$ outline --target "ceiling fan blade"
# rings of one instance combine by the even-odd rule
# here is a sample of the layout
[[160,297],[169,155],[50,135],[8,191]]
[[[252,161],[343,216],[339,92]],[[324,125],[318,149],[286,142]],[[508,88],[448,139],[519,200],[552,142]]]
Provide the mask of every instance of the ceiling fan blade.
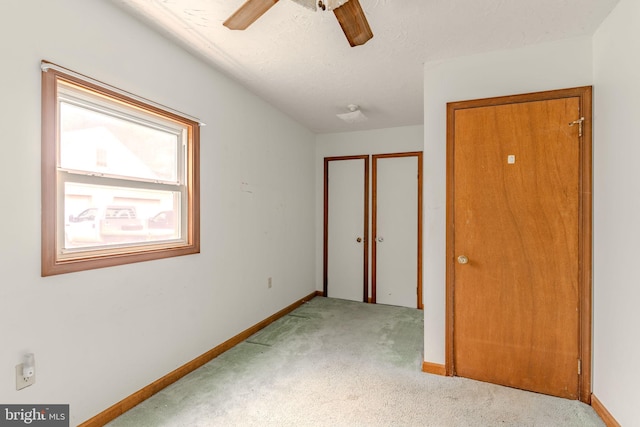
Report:
[[333,11],[347,39],[352,47],[365,44],[373,35],[365,15],[359,3],[359,0],[350,0],[334,10]]
[[232,30],[243,30],[248,27],[274,5],[279,1],[277,0],[247,0],[242,6],[223,23],[223,25]]

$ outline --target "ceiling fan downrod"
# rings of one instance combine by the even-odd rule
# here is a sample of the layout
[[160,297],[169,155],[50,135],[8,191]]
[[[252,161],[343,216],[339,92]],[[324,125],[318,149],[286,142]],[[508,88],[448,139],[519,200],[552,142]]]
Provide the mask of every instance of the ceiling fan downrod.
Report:
[[338,8],[349,1],[350,0],[318,0],[317,7],[323,11],[330,10],[330,11],[334,10]]

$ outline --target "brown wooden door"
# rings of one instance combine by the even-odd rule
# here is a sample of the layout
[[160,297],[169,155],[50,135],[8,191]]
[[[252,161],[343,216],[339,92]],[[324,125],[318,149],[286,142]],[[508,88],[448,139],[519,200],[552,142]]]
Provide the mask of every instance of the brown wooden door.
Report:
[[567,398],[580,398],[581,320],[581,308],[582,204],[581,190],[583,182],[581,125],[568,126],[585,114],[581,96],[556,97],[521,102],[516,98],[504,98],[502,103],[450,109],[450,172],[450,218],[453,222],[449,237],[449,285],[452,296],[452,366],[455,375]]

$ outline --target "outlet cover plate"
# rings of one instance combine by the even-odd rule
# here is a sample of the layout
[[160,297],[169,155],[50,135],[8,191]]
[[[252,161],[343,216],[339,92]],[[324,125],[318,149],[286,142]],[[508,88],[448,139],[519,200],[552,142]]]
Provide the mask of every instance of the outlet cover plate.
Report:
[[18,364],[20,365],[16,365],[16,390],[20,390],[29,386],[35,384],[36,377],[35,374],[30,377],[25,379],[23,375],[23,364]]

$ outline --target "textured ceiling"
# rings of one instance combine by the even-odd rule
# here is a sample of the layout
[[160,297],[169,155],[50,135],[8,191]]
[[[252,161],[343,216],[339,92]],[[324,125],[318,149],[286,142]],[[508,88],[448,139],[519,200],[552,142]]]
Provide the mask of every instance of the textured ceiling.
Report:
[[[619,0],[359,0],[375,36],[364,45],[351,48],[332,12],[315,12],[290,0],[281,0],[245,31],[231,31],[221,23],[243,4],[245,0],[110,0],[149,25],[179,42],[246,87],[311,130],[320,133],[370,129],[423,124],[423,64],[429,61],[592,34]],[[335,114],[348,112],[347,104],[358,104],[369,120],[351,124],[340,121]]]

